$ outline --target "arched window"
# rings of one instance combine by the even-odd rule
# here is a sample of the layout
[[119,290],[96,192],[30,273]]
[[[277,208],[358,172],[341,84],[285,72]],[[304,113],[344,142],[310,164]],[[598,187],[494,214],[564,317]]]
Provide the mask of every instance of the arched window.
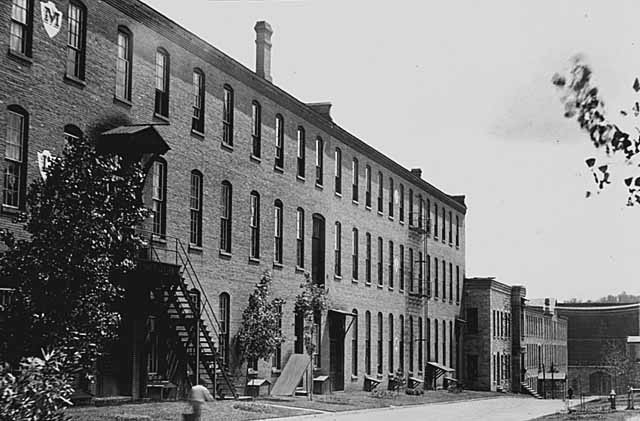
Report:
[[372,188],[371,171],[371,167],[368,165],[366,165],[365,170],[365,204],[366,208],[370,209],[371,207],[371,192]]
[[252,191],[250,195],[250,257],[256,259],[260,259],[260,196],[258,192]]
[[422,319],[420,316],[418,319],[418,327],[417,325],[418,333],[418,338],[417,342],[418,346],[418,371],[420,372],[422,371],[424,367],[423,358],[423,344],[424,336]]
[[371,375],[371,313],[367,310],[365,313],[365,370],[366,374]]
[[7,120],[7,131],[5,143],[5,162],[3,196],[3,205],[13,208],[19,209],[23,209],[25,205],[27,161],[29,115],[23,108],[16,105],[11,105],[8,107]]
[[409,316],[408,322],[409,338],[409,371],[412,372],[414,371],[414,333],[413,316]]
[[378,172],[378,188],[377,209],[380,214],[381,213],[383,212],[383,202],[384,184],[384,180],[382,172]]
[[191,173],[190,196],[190,243],[200,247],[202,246],[202,215],[203,177],[201,172],[197,170],[193,170]]
[[358,373],[358,323],[359,325],[358,317],[358,313],[357,309],[353,309],[352,313],[353,315],[353,320],[351,330],[352,328],[352,375],[357,377]]
[[358,229],[354,227],[352,230],[352,276],[353,280],[358,280],[359,274],[359,234]]
[[377,318],[377,329],[378,333],[377,350],[377,373],[382,374],[383,372],[383,316],[381,312],[379,312]]
[[405,329],[404,316],[400,314],[399,319],[399,368],[404,374],[405,366],[405,357],[404,353],[405,347]]
[[365,235],[366,244],[365,245],[365,282],[369,284],[371,283],[371,263],[372,255],[371,246],[372,248],[371,241],[371,234],[367,232]]
[[125,27],[121,26],[118,28],[116,74],[116,97],[127,101],[131,101],[132,74],[133,46],[133,37],[131,31]]
[[160,116],[167,118],[169,117],[169,100],[170,78],[170,57],[167,51],[159,47],[156,52],[155,94],[155,113]]
[[68,35],[66,75],[69,77],[81,80],[84,80],[85,76],[86,36],[86,18],[87,14],[85,5],[76,0],[69,1],[68,16]]
[[9,45],[10,51],[29,57],[32,55],[33,14],[33,0],[12,0],[11,26],[10,31],[10,40]]
[[152,230],[154,234],[164,237],[166,233],[166,191],[167,169],[167,163],[163,159],[159,158],[153,163],[153,170],[152,203],[152,221],[153,225]]
[[394,246],[393,241],[389,241],[388,246],[388,282],[389,288],[394,288]]
[[226,180],[222,182],[221,201],[221,214],[220,237],[220,250],[225,253],[231,253],[232,247],[232,184]]
[[275,168],[281,170],[284,168],[284,120],[281,114],[277,114],[275,118],[275,132],[276,136],[275,143]]
[[355,203],[359,201],[359,163],[357,158],[353,158],[352,163],[352,199]]
[[388,333],[389,331],[388,340],[388,369],[389,373],[394,373],[394,319],[393,314],[389,314],[388,319]]
[[383,239],[380,237],[378,237],[377,242],[378,253],[377,270],[377,275],[378,285],[381,286],[383,285]]
[[324,160],[323,155],[323,141],[321,137],[316,137],[316,146],[315,150],[316,156],[316,178],[315,183],[320,186],[324,185],[323,184],[323,164]]
[[224,85],[223,102],[223,143],[229,146],[233,146],[234,136],[233,130],[234,120],[234,92],[231,86],[226,84]]
[[219,322],[220,326],[219,339],[219,352],[224,363],[228,366],[229,362],[229,338],[230,316],[230,295],[224,291],[219,297]]
[[196,68],[193,72],[193,107],[192,126],[192,130],[203,135],[205,128],[205,76],[201,69]]
[[341,275],[341,223],[336,221],[335,226],[334,251],[335,276],[340,277]]
[[405,198],[405,194],[404,185],[400,183],[399,190],[399,220],[402,224],[403,223],[405,219],[404,215],[405,211],[405,206],[404,202]]
[[342,193],[342,154],[340,148],[336,148],[335,151],[335,193],[340,194]]
[[77,126],[68,124],[64,126],[64,130],[63,134],[64,138],[67,143],[71,141],[72,140],[76,140],[82,138],[83,135],[82,132]]
[[302,208],[298,208],[296,214],[296,265],[300,268],[304,268],[304,231],[304,211]]
[[404,291],[405,287],[405,254],[404,245],[400,245],[399,248],[399,287],[400,291]]
[[252,105],[252,156],[259,158],[261,157],[261,106],[259,102],[253,100]]
[[389,177],[389,186],[388,203],[388,207],[389,217],[392,218],[394,217],[394,181],[392,177]]
[[297,177],[305,179],[306,157],[306,145],[305,130],[303,127],[299,126],[297,130]]
[[274,262],[278,264],[283,264],[283,204],[278,198],[274,203]]

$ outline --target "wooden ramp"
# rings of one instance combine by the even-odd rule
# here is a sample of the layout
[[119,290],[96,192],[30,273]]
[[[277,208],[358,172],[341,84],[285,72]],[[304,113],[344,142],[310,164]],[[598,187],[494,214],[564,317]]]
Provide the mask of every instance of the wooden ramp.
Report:
[[292,396],[294,393],[304,374],[310,363],[310,359],[308,355],[304,354],[292,354],[289,358],[284,368],[275,383],[271,391],[271,395],[276,396]]

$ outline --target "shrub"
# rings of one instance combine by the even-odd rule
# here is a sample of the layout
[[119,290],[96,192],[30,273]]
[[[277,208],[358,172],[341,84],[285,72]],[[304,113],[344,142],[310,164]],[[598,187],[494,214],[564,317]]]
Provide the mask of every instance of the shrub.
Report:
[[72,376],[66,371],[70,364],[70,359],[62,352],[54,350],[50,352],[42,351],[42,357],[31,357],[23,359],[20,364],[20,368],[16,375],[12,374],[9,366],[5,364],[0,370],[0,421],[12,421],[16,420],[33,421],[61,421],[70,419],[64,415],[64,409],[71,405],[70,397],[74,390],[71,385]]

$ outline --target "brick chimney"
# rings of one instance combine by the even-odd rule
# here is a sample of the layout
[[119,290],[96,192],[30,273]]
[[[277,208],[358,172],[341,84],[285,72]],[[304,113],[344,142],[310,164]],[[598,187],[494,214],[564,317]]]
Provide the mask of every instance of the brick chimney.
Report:
[[258,21],[254,28],[256,35],[256,74],[270,82],[272,82],[271,71],[271,38],[273,31],[270,25],[265,21]]
[[421,168],[413,168],[409,171],[411,171],[411,173],[419,178],[423,177],[422,176],[422,172]]

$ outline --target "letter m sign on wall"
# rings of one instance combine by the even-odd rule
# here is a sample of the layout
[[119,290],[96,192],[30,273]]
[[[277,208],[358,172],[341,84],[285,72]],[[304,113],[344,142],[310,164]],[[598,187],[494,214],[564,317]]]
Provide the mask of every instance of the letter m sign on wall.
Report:
[[46,3],[42,2],[41,7],[42,18],[45,29],[50,38],[55,37],[61,29],[62,21],[62,12],[59,11],[56,6],[52,1]]

